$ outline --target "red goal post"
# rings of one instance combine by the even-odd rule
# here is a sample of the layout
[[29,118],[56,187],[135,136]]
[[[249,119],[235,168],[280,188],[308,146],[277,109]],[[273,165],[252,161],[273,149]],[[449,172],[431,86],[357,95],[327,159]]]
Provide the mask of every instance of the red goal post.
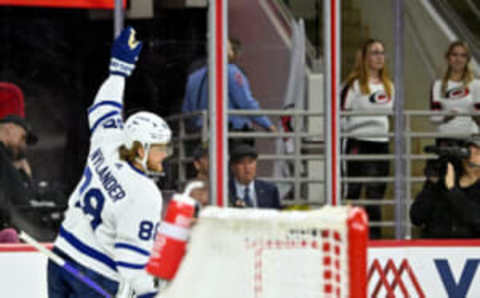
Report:
[[367,289],[366,277],[368,226],[366,213],[361,208],[341,207],[325,207],[320,210],[283,212],[255,209],[236,209],[211,207],[202,211],[199,219],[192,232],[186,255],[177,274],[171,285],[161,294],[162,298],[188,297],[205,298],[228,298],[329,297],[342,297],[365,298]]

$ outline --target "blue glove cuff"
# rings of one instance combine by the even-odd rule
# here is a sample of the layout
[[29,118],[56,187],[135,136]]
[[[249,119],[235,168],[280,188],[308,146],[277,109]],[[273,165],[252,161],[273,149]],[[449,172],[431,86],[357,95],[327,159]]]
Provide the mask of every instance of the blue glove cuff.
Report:
[[135,65],[130,63],[127,63],[121,60],[115,58],[111,58],[109,69],[111,74],[117,74],[126,77],[130,76],[135,67]]

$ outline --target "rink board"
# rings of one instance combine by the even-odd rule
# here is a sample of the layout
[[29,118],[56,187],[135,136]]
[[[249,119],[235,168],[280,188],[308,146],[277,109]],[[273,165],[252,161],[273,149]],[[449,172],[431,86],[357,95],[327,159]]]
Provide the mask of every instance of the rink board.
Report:
[[[396,297],[404,297],[403,292],[407,292],[412,297],[480,297],[480,246],[480,240],[462,241],[432,241],[417,240],[413,241],[369,241],[369,271],[371,271],[371,277],[369,281],[369,298],[376,291],[377,297],[385,297],[387,288],[394,292]],[[32,297],[47,298],[46,289],[46,270],[47,258],[28,245],[5,245],[0,245],[0,277],[3,295],[7,297]]]
[[476,270],[480,263],[480,240],[474,240],[464,241],[460,240],[412,240],[408,241],[370,241],[369,246],[369,270],[371,274],[368,284],[369,297],[386,297],[388,285],[396,297],[406,297],[405,292],[411,297],[433,297],[437,298],[450,297],[467,297],[476,298],[480,297],[480,270]]
[[[32,246],[24,244],[18,245],[0,244],[0,283],[2,286],[2,297],[14,297],[23,298],[30,297],[47,298],[46,275],[47,257],[38,252]],[[51,248],[50,243],[45,246]]]

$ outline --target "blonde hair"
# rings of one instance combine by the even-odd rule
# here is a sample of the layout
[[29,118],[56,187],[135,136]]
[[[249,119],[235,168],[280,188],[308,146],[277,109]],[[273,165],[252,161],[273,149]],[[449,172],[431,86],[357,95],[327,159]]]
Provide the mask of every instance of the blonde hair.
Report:
[[[468,85],[474,78],[474,76],[469,63],[471,59],[471,52],[468,44],[462,41],[455,41],[450,44],[446,53],[445,52],[445,57],[447,60],[452,53],[455,47],[463,47],[467,54],[467,62],[463,71],[462,77],[462,81],[464,86]],[[442,79],[441,90],[442,95],[445,95],[447,91],[447,86],[449,78],[450,80],[452,70],[449,64],[448,67]]]
[[[378,43],[384,46],[382,42],[378,40],[374,39],[370,39],[365,42],[361,48],[357,51],[355,64],[353,70],[348,76],[346,82],[346,86],[351,86],[354,81],[358,79],[360,87],[362,94],[369,94],[370,90],[368,82],[368,71],[366,62],[366,58],[368,50],[373,44]],[[387,68],[386,63],[380,71],[380,79],[388,96],[391,97],[392,93],[393,84],[389,76]]]
[[140,142],[136,141],[134,141],[132,146],[129,150],[125,145],[122,145],[119,149],[119,153],[120,159],[129,162],[133,162],[139,157],[138,150],[143,147],[142,146]]

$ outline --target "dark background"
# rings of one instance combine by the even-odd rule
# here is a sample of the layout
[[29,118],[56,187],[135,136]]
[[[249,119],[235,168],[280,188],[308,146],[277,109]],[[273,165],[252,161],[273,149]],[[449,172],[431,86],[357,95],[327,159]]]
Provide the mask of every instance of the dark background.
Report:
[[[96,20],[92,18],[87,10],[77,9],[28,8],[24,7],[0,7],[0,80],[17,84],[24,92],[27,118],[40,138],[40,142],[29,150],[28,157],[33,169],[34,180],[44,181],[63,189],[67,194],[74,187],[82,173],[89,145],[89,133],[86,115],[86,109],[92,102],[98,87],[107,76],[110,51],[113,35],[113,16],[107,11],[107,18]],[[145,42],[135,73],[128,79],[125,97],[125,110],[127,114],[140,109],[150,110],[164,117],[180,112],[188,68],[193,61],[205,56],[206,9],[161,9],[156,7],[153,19],[125,20],[125,25],[132,25],[136,30],[138,39]]]

